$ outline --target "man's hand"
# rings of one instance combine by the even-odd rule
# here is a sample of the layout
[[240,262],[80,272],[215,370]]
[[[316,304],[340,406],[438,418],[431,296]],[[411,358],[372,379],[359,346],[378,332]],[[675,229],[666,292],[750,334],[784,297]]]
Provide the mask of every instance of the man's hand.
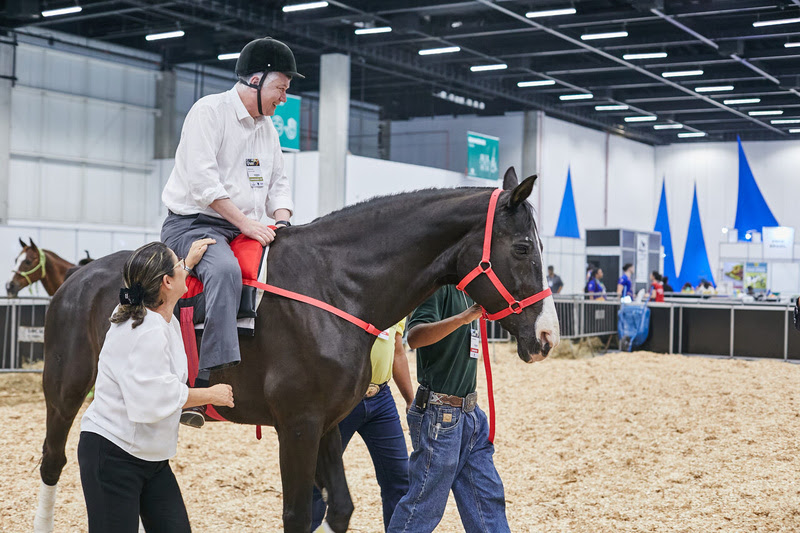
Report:
[[461,317],[463,325],[466,325],[481,317],[483,312],[483,308],[478,304],[473,304],[470,308],[463,312],[459,316]]
[[243,221],[239,227],[242,233],[248,237],[258,241],[263,246],[265,246],[274,240],[275,236],[275,232],[267,226],[257,221],[248,218]]

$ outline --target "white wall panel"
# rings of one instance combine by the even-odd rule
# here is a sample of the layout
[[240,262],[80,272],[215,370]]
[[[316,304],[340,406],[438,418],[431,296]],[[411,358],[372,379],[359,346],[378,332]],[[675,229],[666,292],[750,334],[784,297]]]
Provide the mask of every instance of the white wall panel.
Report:
[[82,222],[119,224],[123,223],[122,214],[123,195],[122,178],[122,172],[117,169],[98,167],[86,168],[85,177],[86,201]]
[[41,198],[41,166],[38,161],[27,159],[11,159],[9,163],[10,178],[9,182],[9,218],[37,218],[40,212]]
[[608,217],[607,226],[652,231],[655,223],[655,215],[657,211],[660,191],[660,183],[655,176],[655,151],[653,147],[611,134],[608,139],[609,143],[608,158]]
[[83,202],[84,192],[83,188],[84,176],[84,170],[81,165],[69,163],[56,163],[48,161],[40,162],[41,170],[41,209],[37,217],[44,220],[80,222],[83,212]]

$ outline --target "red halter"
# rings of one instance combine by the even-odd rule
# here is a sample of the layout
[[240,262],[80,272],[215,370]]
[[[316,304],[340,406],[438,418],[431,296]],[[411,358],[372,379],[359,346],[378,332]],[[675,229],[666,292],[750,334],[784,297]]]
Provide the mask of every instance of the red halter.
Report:
[[485,274],[509,305],[504,309],[496,313],[488,314],[484,308],[484,317],[491,321],[499,320],[512,314],[520,314],[523,309],[536,303],[551,295],[551,290],[547,288],[521,301],[516,300],[505,287],[493,270],[490,258],[491,254],[491,241],[494,215],[498,198],[503,189],[496,189],[491,196],[488,209],[484,238],[483,253],[480,263],[456,285],[458,290],[464,291],[467,285],[480,275]]

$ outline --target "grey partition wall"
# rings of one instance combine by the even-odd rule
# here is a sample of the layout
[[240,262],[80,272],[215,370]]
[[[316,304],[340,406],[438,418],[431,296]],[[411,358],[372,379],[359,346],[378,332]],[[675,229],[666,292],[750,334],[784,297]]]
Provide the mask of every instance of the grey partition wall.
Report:
[[647,289],[649,285],[649,273],[655,270],[661,272],[661,234],[656,232],[640,231],[622,229],[586,229],[586,252],[587,264],[602,268],[604,273],[604,283],[609,292],[615,292],[617,278],[621,275],[623,266],[627,263],[634,264],[636,271],[634,282],[634,290]]

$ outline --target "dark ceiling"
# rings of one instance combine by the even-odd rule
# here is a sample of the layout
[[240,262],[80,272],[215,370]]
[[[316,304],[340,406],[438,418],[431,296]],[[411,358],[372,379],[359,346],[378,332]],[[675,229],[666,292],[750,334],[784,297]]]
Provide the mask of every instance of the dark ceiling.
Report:
[[[34,25],[161,54],[165,65],[197,62],[233,70],[234,61],[219,61],[217,54],[235,52],[252,38],[269,35],[287,42],[296,53],[300,70],[308,77],[292,86],[299,92],[318,92],[320,55],[339,51],[352,57],[352,98],[381,106],[382,118],[392,119],[451,114],[497,115],[509,111],[540,109],[554,116],[656,145],[682,141],[678,133],[702,132],[708,135],[684,141],[741,139],[758,140],[791,139],[799,124],[773,122],[800,117],[800,48],[783,46],[800,40],[800,0],[469,0],[329,0],[325,8],[285,13],[282,8],[302,1],[234,0],[41,0],[7,0],[1,23],[10,30]],[[83,8],[80,13],[47,18],[37,17],[39,11],[77,5]],[[144,35],[180,29],[186,32],[183,38],[147,42]],[[526,12],[574,7],[576,14],[527,18]],[[419,56],[419,49],[459,46],[457,53]],[[582,40],[585,34],[625,31],[628,37]],[[666,52],[665,58],[623,59],[625,54]],[[389,33],[355,35],[356,28],[392,27]],[[503,70],[472,72],[470,66],[505,63]],[[555,85],[520,88],[517,83],[538,80],[553,80]],[[663,72],[702,71],[702,75],[664,78]],[[754,27],[753,22],[798,19],[792,23]],[[562,101],[559,96],[591,93],[592,99]],[[595,110],[598,105],[628,105],[628,110]],[[656,116],[655,121],[625,122],[631,116]],[[732,90],[695,91],[698,87],[734,86]],[[761,99],[752,103],[724,103],[724,100]],[[750,116],[753,111],[775,111],[773,115]],[[683,129],[654,129],[669,124]],[[447,98],[463,97],[462,105]]]

